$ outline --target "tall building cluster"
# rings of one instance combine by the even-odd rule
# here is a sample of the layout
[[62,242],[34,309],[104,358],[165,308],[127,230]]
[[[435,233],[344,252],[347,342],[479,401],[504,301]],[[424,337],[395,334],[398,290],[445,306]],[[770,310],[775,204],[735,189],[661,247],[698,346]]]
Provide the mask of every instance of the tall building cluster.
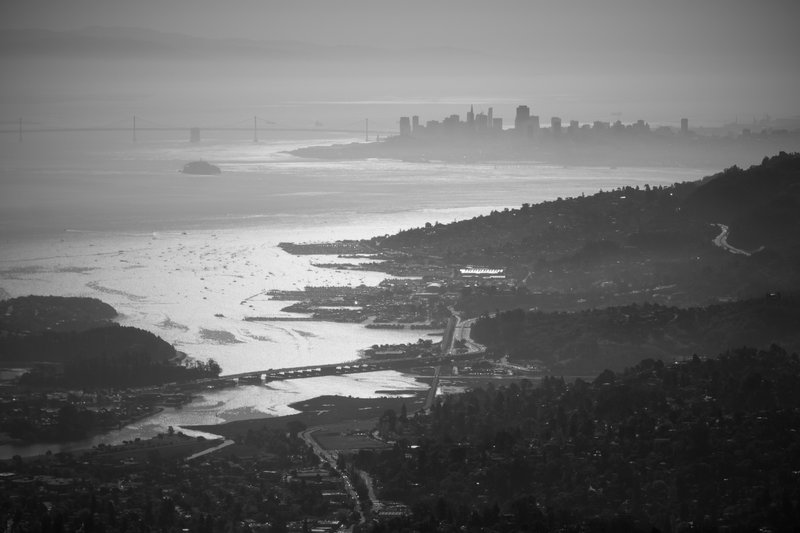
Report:
[[[440,121],[434,120],[427,121],[423,126],[418,116],[408,117],[400,117],[399,128],[401,137],[440,135],[497,135],[504,134],[527,138],[535,138],[546,133],[555,138],[565,135],[575,135],[582,132],[600,133],[605,132],[622,132],[645,133],[650,131],[650,125],[643,120],[627,125],[618,120],[614,123],[602,121],[595,121],[591,124],[586,123],[581,125],[578,120],[570,120],[566,128],[560,117],[554,116],[550,119],[549,130],[541,127],[539,115],[532,115],[528,105],[519,105],[516,109],[513,130],[503,130],[503,118],[494,116],[493,108],[489,107],[486,113],[480,112],[476,114],[472,105],[467,113],[465,122],[458,114],[451,115]],[[683,117],[680,121],[680,134],[689,134],[688,119]],[[665,130],[672,130],[669,128],[659,128]]]
[[447,117],[440,121],[430,120],[423,125],[417,115],[410,117],[400,117],[400,136],[418,136],[440,134],[475,133],[482,133],[487,134],[491,132],[498,133],[503,131],[503,122],[502,118],[494,116],[493,108],[489,107],[486,113],[482,112],[475,113],[474,106],[471,106],[466,115],[466,120],[462,121],[460,115],[454,114]]

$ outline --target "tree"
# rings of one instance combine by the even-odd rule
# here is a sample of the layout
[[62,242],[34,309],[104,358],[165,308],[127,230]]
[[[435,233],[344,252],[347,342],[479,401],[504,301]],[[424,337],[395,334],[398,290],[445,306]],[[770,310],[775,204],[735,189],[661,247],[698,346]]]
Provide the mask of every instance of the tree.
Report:
[[289,434],[293,437],[297,437],[298,434],[308,428],[302,421],[296,420],[290,420],[287,424],[287,430]]

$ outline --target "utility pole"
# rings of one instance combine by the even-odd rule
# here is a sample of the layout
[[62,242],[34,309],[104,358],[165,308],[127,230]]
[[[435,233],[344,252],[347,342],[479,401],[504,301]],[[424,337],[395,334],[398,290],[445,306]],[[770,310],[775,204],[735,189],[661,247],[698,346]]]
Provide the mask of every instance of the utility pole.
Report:
[[368,142],[369,142],[369,132],[368,119],[369,118],[365,119],[365,141]]
[[258,117],[254,116],[254,122],[253,120],[254,126],[254,143],[258,143],[257,128],[257,118]]
[[137,142],[136,133],[136,117],[134,114],[133,119],[133,124],[132,137],[133,143],[136,143]]

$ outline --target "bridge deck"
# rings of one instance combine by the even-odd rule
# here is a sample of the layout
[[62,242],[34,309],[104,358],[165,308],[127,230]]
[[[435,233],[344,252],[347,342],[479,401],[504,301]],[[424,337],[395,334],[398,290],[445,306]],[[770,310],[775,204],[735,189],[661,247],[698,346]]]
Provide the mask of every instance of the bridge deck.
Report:
[[234,379],[262,377],[267,381],[274,380],[294,379],[328,375],[340,375],[390,370],[397,370],[419,366],[439,366],[446,361],[456,359],[465,359],[477,356],[483,352],[469,352],[461,354],[450,354],[445,357],[431,357],[376,360],[358,360],[350,362],[319,365],[261,370],[221,376],[222,379]]

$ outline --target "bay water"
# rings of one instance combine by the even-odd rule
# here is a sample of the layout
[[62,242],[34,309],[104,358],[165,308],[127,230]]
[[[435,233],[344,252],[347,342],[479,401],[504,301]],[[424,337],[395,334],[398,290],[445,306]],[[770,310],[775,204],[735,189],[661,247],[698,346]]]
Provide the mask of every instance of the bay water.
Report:
[[[451,222],[501,209],[623,186],[663,185],[704,177],[711,169],[570,167],[514,162],[470,164],[386,160],[324,161],[297,158],[285,152],[303,146],[359,141],[344,133],[261,131],[258,142],[240,132],[223,132],[190,144],[182,133],[141,132],[135,141],[123,132],[47,132],[27,134],[21,143],[11,135],[0,136],[0,296],[48,295],[97,297],[119,311],[119,323],[152,331],[195,359],[216,359],[225,374],[355,360],[361,350],[374,344],[412,342],[427,334],[419,331],[367,329],[360,325],[319,322],[254,322],[242,320],[248,316],[280,316],[287,302],[270,300],[268,290],[299,289],[309,285],[377,285],[386,274],[314,267],[314,262],[335,262],[331,257],[288,255],[277,246],[281,241],[311,242],[382,235],[431,222]],[[386,390],[422,388],[413,378],[397,372],[378,372],[351,376],[328,376],[207,392],[181,409],[168,409],[116,431],[78,442],[30,446],[0,446],[0,457],[76,449],[158,434],[167,428],[293,413],[287,404],[328,393],[372,398]],[[196,176],[178,172],[187,161],[203,159],[223,168],[219,176]]]

